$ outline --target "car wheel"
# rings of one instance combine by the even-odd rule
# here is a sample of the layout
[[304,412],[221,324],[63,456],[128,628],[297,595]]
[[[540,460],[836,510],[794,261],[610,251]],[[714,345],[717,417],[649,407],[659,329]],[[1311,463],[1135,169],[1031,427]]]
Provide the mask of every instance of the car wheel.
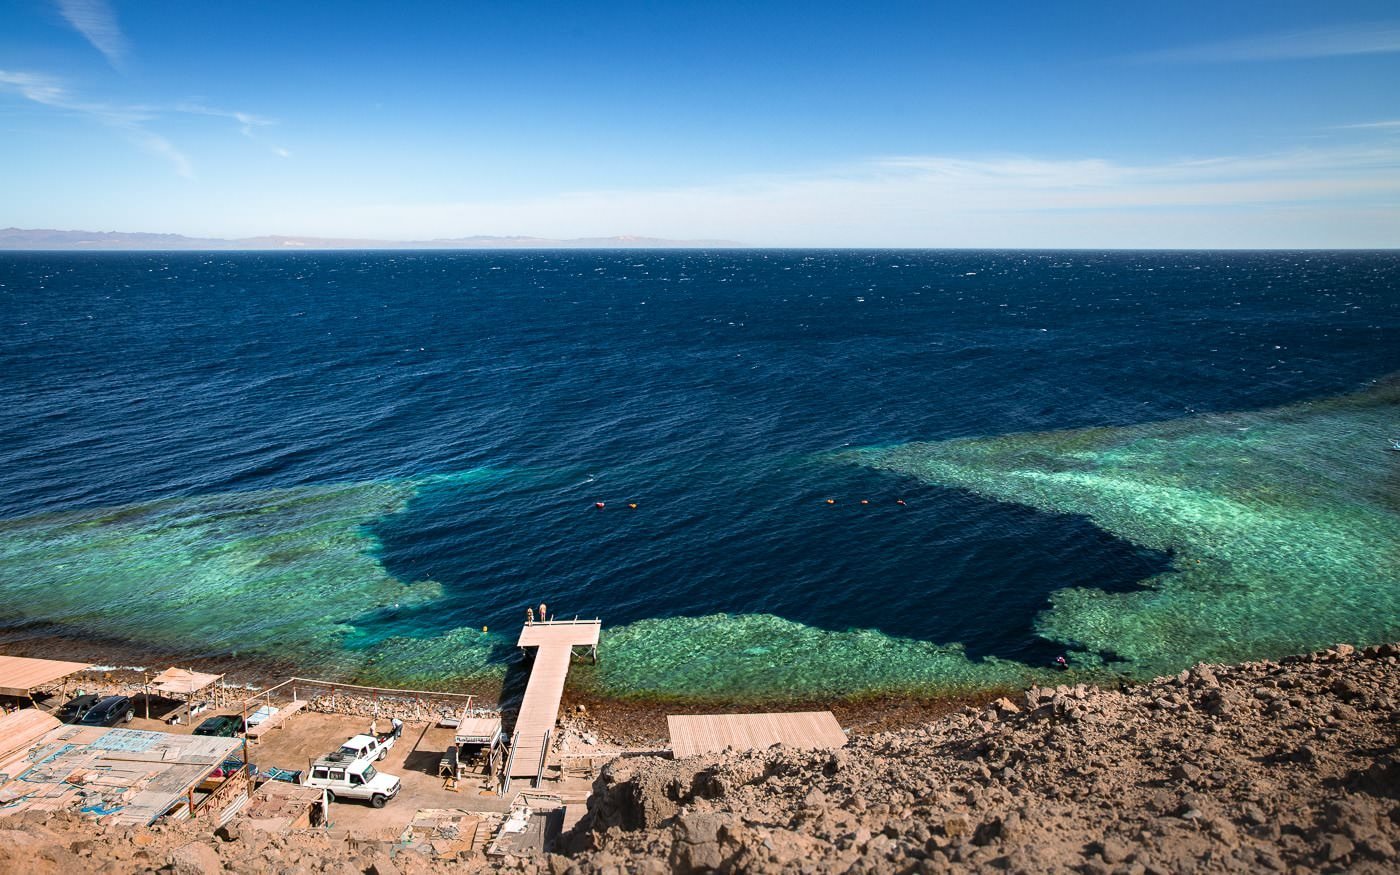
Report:
[[123,722],[129,722],[133,719],[134,715],[134,710],[128,710],[123,718]]
[[379,751],[379,752],[376,758],[377,761],[383,761],[387,755],[387,749]]
[[387,801],[387,797],[382,794],[376,794],[371,797],[370,804],[377,809],[384,807]]
[[331,791],[325,791],[325,797],[328,804],[333,804],[336,802],[336,798],[335,794]]

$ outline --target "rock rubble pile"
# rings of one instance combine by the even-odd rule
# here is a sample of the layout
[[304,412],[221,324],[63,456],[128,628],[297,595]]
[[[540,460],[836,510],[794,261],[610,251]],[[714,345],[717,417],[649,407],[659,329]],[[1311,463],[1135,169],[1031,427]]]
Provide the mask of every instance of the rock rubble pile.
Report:
[[1083,685],[1029,689],[1020,702],[1005,698],[920,728],[860,738],[835,754],[775,749],[673,762],[651,758],[620,759],[604,770],[582,830],[573,836],[579,871],[940,872],[966,869],[1130,875],[1184,872],[1307,871],[1395,872],[1400,866],[1400,718],[1395,699],[1400,672],[1400,648],[1387,645],[1358,652],[1344,645],[1310,656],[1224,667],[1203,665],[1134,689],[1107,691]]

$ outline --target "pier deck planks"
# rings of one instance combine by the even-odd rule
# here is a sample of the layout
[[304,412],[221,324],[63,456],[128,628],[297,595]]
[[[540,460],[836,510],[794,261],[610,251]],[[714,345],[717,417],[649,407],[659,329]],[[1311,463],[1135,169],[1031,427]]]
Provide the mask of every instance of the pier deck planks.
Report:
[[847,739],[834,715],[830,711],[809,712],[707,715],[669,715],[667,719],[673,754],[677,759],[697,754],[719,752],[729,747],[739,750],[762,750],[778,742],[793,747],[811,749],[837,748],[846,745]]
[[601,620],[587,621],[556,621],[530,624],[523,627],[519,640],[520,647],[538,647],[515,727],[519,739],[511,770],[511,778],[534,777],[538,771],[546,734],[554,729],[574,647],[595,647],[599,641]]

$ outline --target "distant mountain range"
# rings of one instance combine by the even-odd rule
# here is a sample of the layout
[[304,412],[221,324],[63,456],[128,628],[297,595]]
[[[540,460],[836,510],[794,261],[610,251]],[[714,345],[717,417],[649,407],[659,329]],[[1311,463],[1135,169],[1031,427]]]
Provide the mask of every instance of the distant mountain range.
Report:
[[746,244],[724,240],[676,240],[625,235],[611,237],[556,239],[519,236],[476,236],[408,241],[270,235],[235,239],[189,237],[177,234],[100,231],[0,228],[0,250],[269,250],[420,249],[448,250],[558,248],[578,249],[597,248],[736,248]]

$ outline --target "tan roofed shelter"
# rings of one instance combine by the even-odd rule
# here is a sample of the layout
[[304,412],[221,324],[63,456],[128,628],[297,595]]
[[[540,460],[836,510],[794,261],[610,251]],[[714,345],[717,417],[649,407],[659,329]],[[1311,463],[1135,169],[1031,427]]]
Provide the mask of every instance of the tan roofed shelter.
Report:
[[[186,696],[186,723],[190,720],[194,693],[204,689],[221,679],[225,675],[203,673],[173,667],[167,669],[148,682],[148,687],[153,686],[156,690],[167,693]],[[149,718],[149,695],[147,701],[147,718]]]
[[30,697],[33,690],[62,679],[76,672],[90,668],[91,664],[11,656],[0,656],[0,695],[23,697]]
[[223,674],[212,674],[202,673],[172,667],[164,671],[151,680],[152,685],[159,691],[177,694],[190,695],[206,687],[222,678]]
[[811,712],[710,715],[668,715],[667,720],[673,756],[679,758],[705,753],[717,753],[729,748],[737,750],[760,750],[779,743],[797,748],[814,749],[840,748],[847,743],[847,737],[831,711]]

